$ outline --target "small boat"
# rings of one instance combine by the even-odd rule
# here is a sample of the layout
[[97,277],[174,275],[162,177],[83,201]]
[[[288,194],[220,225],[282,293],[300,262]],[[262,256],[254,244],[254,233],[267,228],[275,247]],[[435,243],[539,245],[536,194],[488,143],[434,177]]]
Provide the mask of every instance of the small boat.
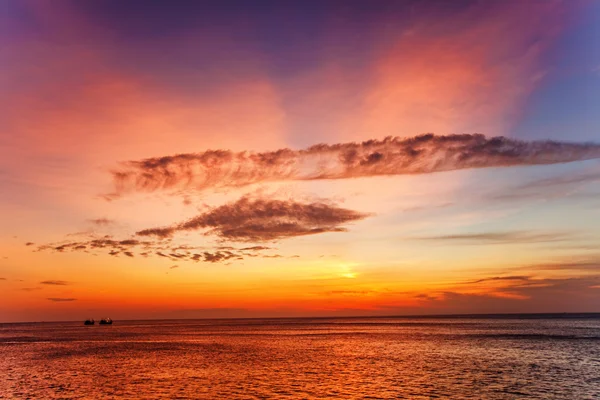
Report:
[[93,325],[95,324],[95,320],[93,319],[87,319],[86,321],[85,319],[84,325]]
[[112,325],[113,322],[111,318],[104,318],[100,320],[99,324],[102,325]]

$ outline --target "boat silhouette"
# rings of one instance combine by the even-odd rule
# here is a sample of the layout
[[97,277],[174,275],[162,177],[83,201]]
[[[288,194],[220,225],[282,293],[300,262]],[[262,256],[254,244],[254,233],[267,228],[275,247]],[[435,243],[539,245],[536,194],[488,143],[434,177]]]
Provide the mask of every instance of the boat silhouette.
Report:
[[85,320],[84,325],[93,325],[95,324],[95,320],[92,318]]
[[99,323],[101,325],[112,325],[113,322],[112,319],[107,317],[108,318],[102,318]]

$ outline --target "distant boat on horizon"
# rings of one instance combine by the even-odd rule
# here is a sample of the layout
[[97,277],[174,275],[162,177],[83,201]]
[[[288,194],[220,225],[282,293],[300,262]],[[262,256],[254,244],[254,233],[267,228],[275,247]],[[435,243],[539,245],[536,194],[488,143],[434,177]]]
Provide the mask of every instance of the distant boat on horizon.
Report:
[[95,324],[95,320],[92,318],[85,320],[84,325],[93,325]]
[[108,318],[102,318],[99,323],[101,325],[112,325],[113,322],[112,319],[107,317]]

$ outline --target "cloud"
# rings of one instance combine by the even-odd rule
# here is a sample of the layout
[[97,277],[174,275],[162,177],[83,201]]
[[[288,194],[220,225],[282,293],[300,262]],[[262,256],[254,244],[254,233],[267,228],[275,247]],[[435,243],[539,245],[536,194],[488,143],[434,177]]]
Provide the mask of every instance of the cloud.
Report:
[[207,229],[209,234],[216,235],[223,239],[234,241],[251,241],[256,242],[269,241],[328,232],[341,232],[347,230],[340,225],[366,218],[367,214],[322,203],[302,203],[290,200],[251,199],[245,196],[235,202],[220,206],[187,221],[167,227],[146,229],[136,232],[140,236],[156,236],[160,238],[167,238],[180,231],[192,231],[202,229]]
[[[532,199],[549,199],[575,195],[581,197],[586,195],[577,192],[586,186],[600,181],[600,172],[596,171],[582,171],[580,172],[555,176],[547,178],[533,180],[526,183],[507,188],[499,192],[488,195],[489,200],[514,201]],[[594,193],[593,197],[596,197]]]
[[526,269],[532,270],[543,271],[573,271],[571,272],[580,271],[589,271],[600,272],[600,259],[590,259],[590,260],[559,262],[546,263],[526,266]]
[[95,225],[100,226],[106,226],[114,224],[114,221],[106,218],[99,218],[95,219],[91,219],[88,221]]
[[437,297],[429,294],[420,293],[413,296],[415,298],[420,300],[424,300],[433,301],[437,299]]
[[[144,249],[151,249],[155,247],[155,243],[151,241],[142,241],[130,238],[129,239],[117,240],[110,238],[112,237],[107,235],[101,238],[92,237],[88,240],[80,241],[71,241],[38,246],[38,251],[49,250],[58,252],[71,251],[93,251],[101,249],[109,250],[110,255],[117,255],[123,252],[124,254],[130,252],[130,249],[136,247],[140,247]],[[169,249],[168,244],[164,244],[159,248],[164,249]],[[133,256],[134,255],[126,254],[128,256]]]
[[485,278],[480,279],[468,282],[466,283],[472,284],[488,282],[503,281],[512,281],[510,282],[519,281],[526,281],[530,279],[530,277],[528,276],[524,276],[520,275],[522,276],[497,276]]
[[[463,287],[417,295],[420,305],[429,312],[452,313],[496,313],[498,309],[508,313],[541,312],[596,312],[600,304],[597,289],[593,288],[600,283],[600,275],[566,278],[537,278],[533,276],[491,277],[469,283],[465,283]],[[483,292],[479,284],[484,282],[494,282],[494,286],[486,287]]]
[[31,246],[35,244],[32,242],[27,242],[26,241],[25,246]]
[[60,280],[48,280],[40,282],[40,284],[47,285],[52,285],[63,286],[70,285],[71,283],[66,281]]
[[[208,251],[206,247],[182,245],[174,245],[168,240],[161,239],[155,240],[146,240],[128,239],[118,240],[105,237],[101,239],[94,238],[80,242],[70,242],[59,244],[51,244],[40,246],[37,251],[49,250],[62,253],[68,251],[72,252],[83,251],[95,254],[102,252],[115,257],[122,255],[133,258],[137,254],[144,257],[156,256],[178,262],[182,261],[205,262],[215,263],[230,260],[241,260],[247,256],[254,257],[259,255],[254,252],[261,252],[270,248],[263,246],[253,246],[239,249],[229,246],[217,246],[215,251]],[[54,285],[67,285],[66,281],[45,281],[41,284]],[[270,257],[279,257],[277,254]]]
[[542,233],[529,231],[507,231],[505,232],[487,232],[463,234],[454,234],[423,237],[417,237],[413,239],[420,240],[459,242],[463,242],[466,244],[509,244],[540,243],[566,241],[573,237],[568,233],[562,232],[546,232]]
[[378,293],[377,291],[373,290],[332,290],[324,293],[322,294],[329,295],[342,295],[357,296],[374,294]]
[[0,277],[0,278],[1,281],[5,281],[7,279],[3,277]]
[[341,179],[389,175],[420,174],[462,169],[553,164],[600,158],[600,145],[589,143],[571,143],[551,141],[540,141],[528,142],[502,137],[488,138],[481,134],[441,135],[427,134],[410,138],[388,137],[382,140],[370,140],[358,143],[318,144],[303,150],[281,149],[276,151],[259,153],[210,150],[200,153],[182,154],[124,162],[122,168],[112,171],[116,196],[131,192],[189,188],[200,190],[212,188],[242,186],[261,182],[302,180]]
[[252,246],[250,247],[246,247],[239,249],[242,251],[254,251],[269,250],[270,248],[271,247],[261,246]]
[[52,297],[46,299],[53,302],[70,302],[78,300],[75,298],[61,298]]
[[204,252],[201,254],[196,254],[191,258],[197,261],[202,260],[208,262],[215,263],[225,261],[231,259],[241,259],[240,255],[233,253],[229,251],[218,251],[213,253],[209,252]]
[[21,288],[20,290],[28,292],[33,291],[41,290],[43,288],[37,287],[32,287],[34,288],[28,287],[24,287],[26,288]]
[[556,187],[562,187],[600,181],[600,172],[596,171],[590,171],[586,172],[582,172],[575,174],[555,176],[526,183],[526,184],[518,186],[514,189],[534,189]]
[[178,265],[174,265],[168,268],[171,269],[175,269],[180,267]]

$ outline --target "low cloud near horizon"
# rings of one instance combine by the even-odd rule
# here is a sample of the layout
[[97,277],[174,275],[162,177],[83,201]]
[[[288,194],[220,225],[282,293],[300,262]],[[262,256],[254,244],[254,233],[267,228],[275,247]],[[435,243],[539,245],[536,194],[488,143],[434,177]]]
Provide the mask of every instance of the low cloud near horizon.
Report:
[[53,302],[70,302],[78,300],[75,298],[59,298],[52,297],[46,299]]
[[50,285],[63,286],[70,285],[70,282],[69,282],[62,280],[46,280],[39,283],[45,285]]

